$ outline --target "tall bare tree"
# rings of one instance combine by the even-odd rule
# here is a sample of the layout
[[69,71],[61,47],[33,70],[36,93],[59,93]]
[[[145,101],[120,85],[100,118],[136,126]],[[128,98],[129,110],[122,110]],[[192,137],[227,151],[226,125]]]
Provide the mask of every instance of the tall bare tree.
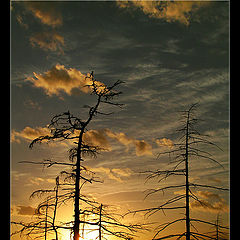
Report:
[[[56,234],[55,238],[58,239],[57,232],[58,229],[68,229],[72,231],[74,240],[79,240],[80,234],[80,224],[82,224],[82,233],[84,233],[84,225],[95,226],[99,228],[99,239],[103,238],[102,233],[103,231],[120,238],[125,239],[130,239],[135,231],[142,229],[142,226],[137,224],[133,225],[122,224],[119,220],[106,214],[105,208],[102,204],[100,205],[93,199],[83,194],[81,189],[88,183],[99,182],[94,173],[85,167],[83,163],[86,155],[95,157],[103,148],[87,143],[84,137],[87,131],[89,125],[97,114],[107,115],[112,114],[100,111],[100,105],[105,104],[121,107],[123,105],[112,101],[122,93],[114,89],[123,82],[118,81],[109,87],[97,81],[94,77],[93,72],[87,75],[87,82],[91,82],[87,86],[91,92],[91,95],[95,96],[96,100],[93,106],[84,106],[89,109],[88,114],[85,120],[75,116],[68,111],[54,116],[48,126],[50,134],[39,137],[33,140],[29,146],[31,149],[36,143],[50,142],[67,141],[76,146],[69,148],[69,156],[70,162],[61,162],[47,159],[40,162],[28,161],[23,161],[23,163],[39,164],[48,168],[57,165],[70,168],[71,169],[64,169],[60,174],[63,180],[60,184],[58,176],[57,181],[57,187],[53,190],[38,190],[33,193],[32,197],[55,193],[55,195],[49,196],[38,206],[38,211],[43,217],[41,222],[43,225],[37,229],[44,234],[45,239],[48,232],[53,230]],[[56,224],[56,210],[58,206],[71,200],[74,202],[74,221],[62,224]],[[32,232],[31,229],[34,224],[27,224],[19,223],[23,226],[22,233],[27,229],[29,236]],[[49,208],[54,205],[53,217],[49,218]],[[99,219],[88,218],[92,215],[99,216]],[[50,225],[48,219],[52,220]]]
[[[185,236],[186,240],[190,240],[191,235],[194,239],[203,238],[208,238],[209,236],[191,230],[191,226],[193,226],[193,222],[208,224],[212,226],[217,226],[217,224],[192,218],[190,216],[190,199],[199,202],[203,207],[205,203],[199,199],[193,191],[192,188],[206,188],[224,191],[228,191],[230,189],[202,184],[197,184],[189,182],[189,163],[192,161],[208,160],[216,164],[221,167],[224,167],[207,151],[200,147],[212,146],[219,148],[216,144],[208,140],[209,136],[202,134],[196,129],[196,124],[200,121],[195,117],[195,112],[197,104],[193,104],[186,111],[182,111],[181,116],[182,126],[177,131],[180,135],[178,143],[175,143],[171,150],[158,154],[158,159],[164,154],[168,154],[170,158],[170,163],[173,164],[172,169],[166,170],[156,170],[143,172],[148,174],[147,179],[148,180],[157,178],[159,183],[160,182],[167,179],[172,176],[182,176],[185,180],[183,184],[172,185],[148,190],[147,197],[155,193],[162,192],[167,190],[184,189],[185,193],[179,195],[169,199],[165,202],[157,207],[134,211],[131,212],[145,212],[148,217],[160,211],[170,210],[185,209],[185,217],[173,220],[173,221],[162,224],[158,226],[157,231],[153,238],[158,240],[176,237],[179,239]],[[170,226],[179,222],[185,222],[185,232],[161,237],[158,237],[161,232]],[[221,226],[218,224],[218,227],[224,228],[226,227]]]
[[[51,135],[41,136],[32,141],[29,148],[32,148],[34,144],[43,142],[44,141],[68,140],[72,140],[76,146],[70,149],[70,157],[73,162],[73,169],[71,173],[65,172],[68,176],[73,178],[75,183],[74,202],[74,224],[73,228],[74,234],[74,240],[79,240],[80,208],[79,210],[80,202],[80,180],[91,183],[95,179],[91,178],[87,178],[83,176],[82,171],[86,171],[86,168],[82,164],[84,155],[96,155],[101,149],[97,146],[93,146],[85,142],[84,141],[84,135],[86,132],[88,126],[92,120],[96,115],[101,114],[107,115],[111,113],[100,112],[99,110],[100,104],[108,104],[116,106],[122,106],[122,105],[113,101],[113,99],[122,93],[114,89],[123,82],[119,81],[115,82],[112,86],[108,87],[95,79],[92,72],[86,78],[91,84],[87,85],[91,91],[91,94],[96,97],[96,101],[94,106],[87,106],[89,109],[88,116],[85,121],[78,117],[74,116],[68,111],[53,117],[49,126],[51,131]],[[60,164],[55,162],[54,164]]]

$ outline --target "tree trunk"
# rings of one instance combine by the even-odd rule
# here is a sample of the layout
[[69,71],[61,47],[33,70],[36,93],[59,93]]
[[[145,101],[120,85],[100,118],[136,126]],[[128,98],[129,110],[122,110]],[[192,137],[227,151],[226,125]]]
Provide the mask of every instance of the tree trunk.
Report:
[[54,212],[53,215],[53,228],[55,232],[55,237],[56,239],[54,240],[58,240],[58,235],[57,230],[55,226],[55,222],[57,210],[58,200],[58,195],[59,181],[59,177],[56,178],[56,183],[55,198]]
[[48,199],[47,201],[46,209],[45,220],[45,226],[44,235],[44,239],[47,240],[47,227],[48,213]]
[[186,137],[185,154],[185,162],[186,180],[186,240],[190,240],[190,224],[189,207],[189,181],[188,164],[188,147],[189,129],[189,112],[188,112],[186,128]]
[[84,131],[84,128],[83,128],[80,133],[79,138],[77,152],[76,170],[75,189],[75,194],[74,198],[75,202],[75,206],[74,213],[75,213],[74,218],[74,225],[73,229],[74,235],[74,240],[79,240],[79,234],[80,216],[79,202],[80,194],[80,169],[81,159],[81,155],[82,139]]
[[99,217],[100,215],[99,220],[99,240],[101,240],[102,239],[101,234],[101,226],[102,228],[101,224],[102,218],[101,220],[102,216],[102,203],[100,206],[100,210]]
[[80,173],[80,160],[78,157],[76,165],[76,175],[75,192],[75,206],[74,213],[75,211],[74,220],[74,240],[79,240],[79,226],[80,222],[79,215],[79,201],[80,191],[79,187]]

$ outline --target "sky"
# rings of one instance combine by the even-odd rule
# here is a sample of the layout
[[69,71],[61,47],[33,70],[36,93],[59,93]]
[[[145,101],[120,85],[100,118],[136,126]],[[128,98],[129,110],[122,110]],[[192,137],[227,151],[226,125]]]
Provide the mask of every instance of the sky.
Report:
[[[86,187],[84,191],[104,203],[113,205],[122,213],[133,210],[156,206],[179,193],[170,191],[144,199],[146,190],[159,186],[159,182],[152,180],[146,182],[146,175],[139,173],[146,171],[169,168],[169,160],[167,156],[157,158],[159,153],[170,149],[179,140],[175,130],[180,126],[180,111],[188,109],[191,104],[198,103],[197,117],[202,120],[197,127],[202,133],[210,135],[212,139],[223,151],[213,148],[207,149],[224,168],[209,161],[197,160],[190,162],[190,180],[195,183],[212,185],[228,188],[229,182],[229,1],[178,2],[140,1],[53,1],[49,2],[11,1],[11,79],[10,83],[11,103],[11,211],[13,220],[30,221],[38,200],[29,200],[30,193],[40,188],[48,188],[54,186],[54,179],[62,169],[58,167],[45,169],[36,165],[18,163],[22,161],[33,161],[38,162],[49,158],[59,161],[66,161],[69,144],[40,144],[30,150],[28,146],[31,140],[43,134],[48,134],[47,126],[54,115],[69,111],[84,119],[88,116],[85,105],[94,105],[95,99],[85,87],[85,76],[93,70],[97,81],[109,85],[119,80],[125,82],[117,88],[123,93],[116,100],[124,105],[121,109],[103,105],[102,110],[115,113],[110,115],[98,115],[91,123],[86,136],[89,142],[103,147],[107,150],[98,155],[96,159],[87,158],[85,164],[103,180],[103,184],[97,183]],[[208,189],[196,189],[194,193],[208,204],[204,207],[191,203],[191,216],[215,222],[218,212],[224,225],[229,225],[229,193]],[[141,214],[127,217],[128,221],[156,221],[160,224],[180,216],[184,213],[180,210],[175,212],[159,213],[146,220]],[[160,183],[165,186],[185,180],[174,177]],[[70,219],[73,214],[69,205],[62,213],[61,217]],[[154,234],[154,230],[140,235],[136,239],[151,239]],[[184,225],[178,224],[179,232],[184,231]],[[210,230],[199,225],[199,229]],[[13,240],[19,239],[16,235]]]

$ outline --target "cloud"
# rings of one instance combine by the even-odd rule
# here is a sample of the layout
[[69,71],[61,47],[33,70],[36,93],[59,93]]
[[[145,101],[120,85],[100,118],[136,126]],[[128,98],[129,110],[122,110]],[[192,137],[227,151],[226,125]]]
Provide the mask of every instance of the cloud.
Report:
[[[85,133],[83,139],[85,143],[91,145],[99,147],[107,151],[112,151],[112,148],[108,139],[108,137],[116,140],[120,143],[126,146],[128,152],[130,146],[135,146],[135,150],[136,156],[152,155],[152,146],[144,140],[135,140],[137,139],[127,137],[125,133],[119,132],[121,133],[115,133],[108,129],[104,129],[100,130],[90,130]],[[15,142],[20,143],[22,139],[29,142],[41,136],[51,135],[51,130],[46,127],[40,127],[32,128],[28,126],[21,131],[17,131],[13,129],[11,135],[11,142]],[[66,144],[73,144],[74,140],[69,140],[66,142],[59,142],[59,144],[66,146]],[[76,131],[73,135],[77,136],[78,132]],[[118,171],[114,169],[115,173],[121,174],[117,172]],[[56,145],[52,142],[53,146]]]
[[35,213],[35,208],[34,208],[30,206],[24,206],[20,205],[22,206],[17,206],[17,214],[20,215],[34,215]]
[[11,173],[10,172],[12,179],[13,177],[15,182],[16,181],[23,177],[26,179],[26,177],[27,177],[29,173],[24,173],[14,170],[12,170]]
[[229,211],[229,207],[225,200],[222,198],[217,194],[207,191],[198,191],[197,194],[197,196],[202,198],[204,198],[200,200],[201,202],[201,203],[197,201],[192,202],[190,205],[192,208],[200,211],[215,212],[224,211],[222,212],[227,212]]
[[220,178],[214,177],[209,177],[208,180],[211,181],[212,181],[216,183],[222,183],[222,180]]
[[164,146],[171,148],[174,146],[174,142],[173,144],[172,140],[164,138],[160,139],[156,139],[155,142],[156,142],[158,146],[162,147],[166,147]]
[[41,185],[45,180],[43,178],[37,177],[31,177],[29,180],[28,186],[29,185]]
[[29,27],[28,24],[24,23],[23,17],[21,15],[17,15],[16,17],[17,21],[20,25],[26,29],[30,28]]
[[87,144],[97,146],[104,149],[105,150],[111,151],[111,147],[108,140],[107,139],[105,133],[104,135],[104,130],[88,130],[84,135],[83,141],[84,140]]
[[[22,139],[29,142],[41,136],[43,136],[47,135],[51,136],[51,131],[49,128],[45,127],[40,127],[32,128],[27,126],[21,131],[17,131],[13,129],[11,135],[11,142],[15,142],[20,143]],[[107,139],[105,133],[104,135],[104,130],[88,130],[84,135],[84,139],[83,137],[84,142],[90,145],[98,146],[99,147],[104,149],[105,150],[111,151],[111,147],[109,142]],[[68,144],[72,145],[75,140],[69,139],[71,140],[66,140],[66,142],[59,142],[59,144],[64,145]],[[79,131],[75,131],[74,136],[77,136],[79,133]]]
[[[216,213],[220,211],[227,212],[229,211],[229,207],[225,200],[215,193],[207,191],[198,191],[195,195],[197,196],[200,201],[200,202],[195,200],[190,203],[191,208],[194,210],[209,212],[216,212]],[[181,190],[175,191],[174,194],[185,194],[185,190],[183,189]]]
[[128,177],[132,175],[133,173],[131,169],[127,168],[116,168],[112,169],[104,167],[98,167],[96,168],[90,168],[91,171],[100,173],[104,173],[110,179],[114,180],[118,182],[123,182],[122,176],[123,177]]
[[30,177],[28,178],[27,179],[27,183],[26,181],[25,186],[39,186],[45,184],[52,183],[50,184],[54,183],[53,184],[55,183],[55,179],[49,178],[34,177]]
[[198,191],[198,195],[203,198],[206,199],[215,199],[220,200],[221,199],[219,195],[218,194],[206,191]]
[[119,132],[121,133],[115,133],[108,129],[106,129],[105,132],[107,136],[118,141],[119,142],[124,145],[127,146],[135,141],[134,140],[134,139],[127,137],[125,133]]
[[104,202],[110,202],[115,203],[122,202],[120,203],[127,202],[134,202],[132,203],[141,202],[141,204],[144,199],[145,195],[146,194],[142,191],[122,191],[120,192],[119,192],[107,194],[100,196],[102,198]]
[[11,142],[15,142],[20,143],[20,139],[25,139],[23,140],[31,141],[40,136],[48,135],[50,134],[50,130],[48,128],[44,127],[40,127],[34,128],[36,129],[26,126],[22,131],[18,132],[17,131],[13,129],[11,133]]
[[[71,68],[67,69],[64,65],[57,64],[54,66],[48,71],[43,74],[38,74],[34,72],[33,71],[34,77],[30,77],[25,80],[28,81],[32,82],[34,86],[39,88],[43,88],[46,94],[50,96],[55,95],[59,96],[61,92],[64,92],[69,95],[72,95],[75,89],[76,90],[77,89],[85,93],[89,93],[91,91],[91,87],[86,85],[91,85],[92,83],[92,79],[89,73],[87,75],[83,74],[79,71],[77,69]],[[104,84],[96,80],[96,84],[100,90],[105,86]]]
[[55,32],[39,32],[30,37],[30,39],[29,39],[32,46],[35,47],[37,46],[46,51],[57,51],[62,54],[64,54],[62,47],[64,44],[64,37]]
[[41,23],[49,26],[54,27],[62,25],[63,21],[62,20],[62,16],[60,12],[56,9],[56,5],[55,3],[47,2],[26,2],[24,3],[27,10],[31,11],[34,16],[41,21]]
[[134,138],[130,138],[126,136],[126,134],[121,132],[119,133],[115,133],[108,129],[105,130],[105,131],[108,137],[112,138],[116,140],[127,147],[127,151],[129,150],[129,146],[131,145],[135,145],[135,149],[136,153],[137,156],[150,155],[152,155],[152,146],[148,143],[143,140],[135,140]]
[[135,140],[136,151],[136,155],[139,156],[148,155],[152,155],[152,146],[143,140]]
[[190,21],[191,14],[198,10],[200,8],[209,4],[209,2],[202,1],[146,1],[122,1],[118,0],[117,5],[122,8],[127,8],[131,7],[140,8],[144,13],[150,17],[155,18],[163,19],[167,21],[168,22],[173,22],[177,21],[185,25],[189,25]]
[[116,173],[114,174],[118,174],[118,175],[127,177],[132,175],[132,173],[133,173],[131,169],[127,168],[115,168],[111,170],[113,171],[112,172]]
[[30,99],[26,99],[28,100],[24,101],[24,106],[27,108],[41,110],[42,108],[38,103]]

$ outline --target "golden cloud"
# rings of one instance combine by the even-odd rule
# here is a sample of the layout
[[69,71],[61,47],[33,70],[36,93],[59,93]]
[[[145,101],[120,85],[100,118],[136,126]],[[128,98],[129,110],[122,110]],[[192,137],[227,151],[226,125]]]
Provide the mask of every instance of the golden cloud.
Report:
[[164,19],[168,22],[172,22],[177,21],[183,24],[188,25],[189,25],[190,21],[190,14],[196,11],[200,8],[209,4],[209,2],[203,1],[124,1],[118,0],[117,5],[122,8],[126,8],[133,7],[140,8],[144,13],[150,17],[155,18]]
[[225,200],[218,195],[218,194],[207,191],[198,191],[196,195],[205,199],[200,199],[201,203],[197,201],[192,202],[190,205],[193,209],[196,209],[202,211],[220,212],[219,211],[227,212],[229,211],[229,207]]
[[[60,92],[64,92],[68,94],[68,95],[72,95],[74,90],[78,89],[79,90],[85,93],[89,93],[92,88],[88,85],[92,85],[92,76],[88,73],[87,75],[83,74],[79,71],[77,69],[71,68],[67,69],[64,65],[56,64],[58,65],[54,66],[48,71],[43,74],[38,74],[34,72],[33,71],[34,77],[30,77],[25,80],[28,81],[32,82],[34,86],[39,88],[43,88],[46,94],[50,96],[54,94],[58,96],[60,95]],[[96,81],[95,82],[95,83],[100,90],[98,91],[101,91],[104,85],[103,83]]]
[[17,206],[17,214],[20,215],[34,215],[35,213],[35,208],[34,208],[30,206]]
[[136,155],[139,156],[148,155],[152,155],[152,146],[143,140],[135,140],[136,151]]
[[105,132],[106,133],[108,137],[112,138],[118,141],[122,144],[126,146],[127,146],[135,141],[134,140],[134,139],[127,137],[125,133],[119,132],[121,133],[115,133],[108,129],[106,129]]
[[174,142],[173,144],[172,140],[165,138],[161,138],[163,139],[156,139],[155,142],[159,145],[157,146],[166,147],[164,146],[171,148],[174,146]]
[[[104,150],[108,151],[112,151],[112,148],[108,139],[108,137],[116,140],[120,143],[124,145],[129,150],[130,145],[135,146],[135,150],[136,156],[152,155],[152,146],[144,140],[135,140],[137,139],[127,137],[125,133],[119,132],[121,133],[115,133],[106,128],[101,130],[90,130],[86,132],[83,137],[84,142],[89,145],[96,146]],[[51,136],[51,130],[46,127],[40,127],[32,128],[28,126],[21,131],[17,131],[13,129],[11,133],[11,142],[15,142],[19,143],[23,140],[30,142],[39,137],[48,135]],[[64,146],[69,146],[73,144],[74,140],[71,139],[66,142],[60,142],[58,143]],[[121,171],[118,169],[113,169],[113,172],[121,176]],[[79,131],[75,131],[74,136],[78,135]],[[123,176],[130,173],[124,171]],[[55,146],[54,142],[50,145]]]
[[127,151],[128,150],[130,145],[134,145],[135,147],[136,155],[139,156],[148,155],[152,155],[152,147],[150,144],[143,140],[137,140],[133,138],[128,137],[126,134],[121,132],[119,133],[112,132],[110,129],[105,129],[101,130],[91,130],[85,133],[84,140],[85,141],[90,144],[96,145],[105,149],[111,151],[112,149],[109,142],[106,137],[108,137],[116,140],[120,143],[127,147]]
[[198,193],[197,194],[201,197],[205,199],[215,199],[220,200],[221,199],[219,195],[215,193],[207,191],[198,191]]
[[131,175],[133,173],[131,169],[127,168],[116,168],[112,169],[104,167],[98,167],[96,168],[90,168],[91,171],[100,173],[104,173],[110,179],[114,180],[118,182],[123,182],[123,179],[120,177],[127,177]]
[[14,130],[12,130],[11,137],[11,142],[16,142],[20,143],[20,139],[24,139],[28,141],[31,141],[36,138],[40,136],[50,135],[50,130],[48,128],[42,127],[44,128],[40,127],[34,128],[36,129],[26,126],[22,131],[18,132]]
[[83,139],[87,144],[97,146],[104,149],[105,150],[111,151],[111,147],[104,133],[104,130],[88,130],[84,135]]
[[27,10],[31,11],[34,16],[41,21],[42,24],[44,24],[54,27],[62,25],[62,17],[59,11],[57,11],[56,6],[56,4],[49,2],[26,2],[24,3]]
[[126,134],[121,132],[119,133],[115,133],[111,131],[108,129],[105,130],[105,131],[108,137],[112,138],[116,140],[127,147],[127,151],[129,149],[129,145],[135,145],[136,155],[139,156],[148,155],[152,155],[152,146],[143,140],[135,140],[134,138],[130,138],[126,136]]
[[119,175],[122,176],[126,177],[131,176],[133,172],[132,171],[131,169],[127,168],[115,168],[111,170],[113,171],[111,172],[115,172],[114,173]]
[[51,32],[39,32],[41,33],[37,33],[30,37],[30,42],[33,47],[37,46],[46,51],[50,50],[51,51],[57,51],[62,54],[64,54],[62,47],[64,44],[64,37],[63,37],[57,33]]

